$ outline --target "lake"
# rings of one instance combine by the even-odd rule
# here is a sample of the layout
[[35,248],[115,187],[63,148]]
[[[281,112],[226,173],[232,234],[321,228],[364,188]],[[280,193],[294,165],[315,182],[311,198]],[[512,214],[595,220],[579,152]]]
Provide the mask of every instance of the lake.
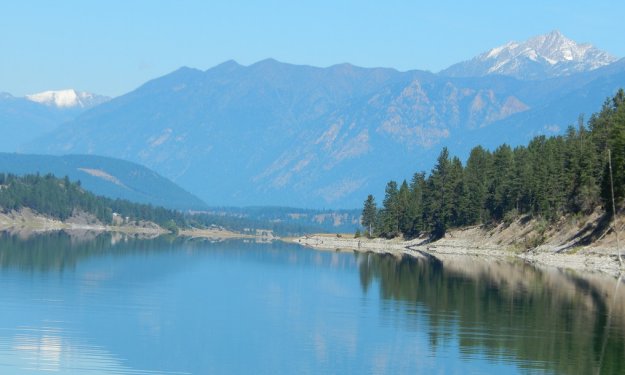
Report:
[[143,240],[114,235],[83,234],[75,236],[61,233],[26,237],[0,234],[0,374],[469,374],[625,374],[625,282],[607,276],[543,269],[522,263],[472,258],[427,259],[309,250],[290,243],[218,242],[164,238]]

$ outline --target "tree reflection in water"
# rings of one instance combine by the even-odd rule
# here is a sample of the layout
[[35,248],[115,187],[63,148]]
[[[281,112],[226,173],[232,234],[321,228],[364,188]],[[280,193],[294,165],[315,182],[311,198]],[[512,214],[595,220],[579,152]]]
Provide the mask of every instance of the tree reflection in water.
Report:
[[616,280],[605,275],[583,274],[552,269],[542,269],[523,263],[498,260],[480,260],[473,257],[453,257],[445,260],[358,254],[360,280],[363,291],[369,292],[374,282],[379,284],[381,299],[404,304],[407,311],[424,311],[427,317],[430,340],[434,350],[443,341],[456,336],[463,354],[468,356],[481,352],[493,358],[515,358],[528,366],[569,374],[625,374],[625,289],[622,278]]

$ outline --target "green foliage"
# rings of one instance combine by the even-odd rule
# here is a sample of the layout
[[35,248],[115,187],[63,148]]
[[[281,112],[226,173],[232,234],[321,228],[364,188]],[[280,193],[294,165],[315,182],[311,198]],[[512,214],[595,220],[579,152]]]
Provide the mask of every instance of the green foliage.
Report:
[[519,212],[515,209],[514,209],[505,213],[504,217],[503,218],[503,223],[507,226],[511,225],[519,216]]
[[[614,198],[619,203],[625,196],[625,93],[621,88],[611,102],[607,101],[602,110],[599,116],[592,119],[598,124],[592,125],[599,130],[601,142],[604,142],[605,149],[601,150],[604,162],[603,173],[601,180],[601,198],[607,211],[611,214],[611,197],[612,193],[611,188],[612,181],[609,179],[612,177],[614,188]],[[610,177],[609,165],[610,160],[611,162],[612,174]],[[610,153],[611,160],[607,158]]]
[[[397,257],[360,254],[358,260],[361,289],[377,293],[388,302],[413,304],[425,308],[432,317],[453,315],[454,319],[427,319],[427,332],[447,332],[461,328],[472,332],[477,327],[488,327],[488,335],[471,334],[465,339],[457,340],[461,352],[473,352],[477,350],[495,356],[503,353],[531,365],[520,371],[526,373],[580,374],[625,374],[624,348],[625,314],[621,314],[620,305],[613,302],[613,288],[602,288],[600,283],[581,273],[568,272],[559,279],[530,265],[489,264],[487,268],[475,267],[475,263],[457,259],[453,268],[435,261],[412,257]],[[433,349],[448,342],[433,335],[430,344]],[[581,296],[589,296],[593,301],[586,303]],[[519,283],[532,286],[519,288]],[[377,285],[380,291],[370,290]]]
[[5,212],[25,208],[29,208],[41,214],[61,220],[65,220],[77,212],[84,212],[94,215],[97,219],[106,224],[111,224],[114,212],[133,221],[142,220],[154,222],[162,226],[168,225],[172,227],[187,226],[187,220],[184,214],[179,212],[149,205],[133,203],[125,200],[113,200],[108,198],[97,196],[87,191],[83,190],[79,182],[71,182],[67,176],[62,179],[57,178],[50,174],[44,176],[34,175],[19,176],[0,174],[0,210]]
[[475,224],[485,221],[487,216],[486,204],[488,189],[487,183],[490,179],[493,170],[492,163],[492,154],[480,146],[477,146],[472,150],[468,159],[466,167],[464,171],[465,177],[465,197],[467,206],[466,209],[466,222],[468,225]]
[[361,224],[366,228],[368,232],[368,236],[371,237],[376,224],[377,208],[374,197],[370,194],[365,201],[362,213]]
[[171,220],[166,221],[164,225],[163,224],[163,228],[167,230],[171,233],[175,235],[176,235],[179,233],[179,229],[174,220],[170,219]]
[[[256,229],[270,230],[279,235],[290,236],[319,231],[319,226],[314,226],[301,221],[287,220],[293,208],[248,208],[245,212],[229,211],[214,213],[185,213],[151,205],[134,203],[126,200],[107,198],[95,195],[83,189],[79,181],[71,182],[67,177],[60,179],[53,176],[26,175],[21,177],[11,174],[0,173],[0,211],[6,212],[27,207],[41,214],[62,220],[66,219],[78,212],[90,213],[103,223],[111,225],[114,213],[118,214],[127,223],[137,223],[141,221],[151,221],[177,235],[180,228],[204,228],[212,226],[223,227],[234,231],[254,233]],[[299,210],[301,214],[311,216],[323,212]],[[344,211],[343,215],[356,215],[356,212]]]
[[397,183],[394,181],[389,181],[385,190],[385,197],[383,203],[383,207],[379,214],[379,229],[380,235],[389,238],[395,237],[400,234],[399,226],[401,211],[401,206],[399,200],[399,191],[397,187]]
[[[491,222],[511,222],[520,215],[531,215],[547,222],[555,220],[565,214],[589,213],[602,204],[607,213],[611,213],[611,195],[607,154],[610,149],[616,205],[618,209],[625,197],[625,91],[619,90],[612,100],[607,100],[599,113],[592,115],[586,128],[581,116],[577,128],[570,126],[565,135],[552,137],[538,136],[531,140],[528,145],[514,148],[504,144],[491,153],[480,146],[474,147],[464,167],[458,158],[450,156],[447,149],[443,148],[429,177],[422,173],[415,174],[409,187],[405,181],[399,189],[394,181],[388,183],[383,207],[378,216],[378,234],[387,237],[402,235],[411,238],[427,232],[433,238],[443,237],[447,228]],[[533,245],[540,244],[544,239],[542,234],[530,240]]]

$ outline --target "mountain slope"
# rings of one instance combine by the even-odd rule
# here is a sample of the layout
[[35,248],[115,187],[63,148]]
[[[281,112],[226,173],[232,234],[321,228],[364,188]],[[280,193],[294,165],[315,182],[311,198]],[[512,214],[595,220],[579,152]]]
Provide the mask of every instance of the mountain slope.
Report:
[[15,97],[7,93],[0,93],[0,143],[0,152],[15,152],[23,144],[31,141],[35,138],[53,130],[62,123],[72,120],[86,110],[109,100],[110,98],[98,95],[72,90],[65,90],[61,91],[49,91],[24,97]]
[[[147,83],[135,91],[94,108],[52,134],[30,145],[27,149],[56,153],[81,153],[111,155],[138,162],[156,170],[197,194],[213,205],[288,205],[312,207],[336,206],[351,207],[358,206],[367,184],[388,178],[388,166],[404,160],[418,160],[421,150],[437,144],[459,128],[478,128],[528,108],[527,104],[511,94],[517,82],[502,77],[478,82],[462,79],[442,79],[430,73],[415,71],[401,73],[391,69],[364,69],[345,64],[326,68],[290,65],[271,60],[266,60],[247,67],[228,62],[206,71],[183,68]],[[415,167],[402,162],[394,172],[399,176]]]
[[522,42],[510,42],[502,46],[497,47],[481,54],[471,60],[455,64],[440,73],[444,75],[459,77],[480,76],[495,74],[511,76],[520,79],[542,79],[561,76],[566,76],[577,73],[590,71],[610,64],[617,59],[589,44],[579,44],[572,40],[567,38],[558,31],[552,31],[551,33],[534,37]]
[[559,77],[542,81],[532,81],[518,94],[522,96],[532,93],[540,93],[541,102],[536,103],[529,110],[515,114],[469,134],[463,140],[463,147],[456,147],[458,153],[467,153],[472,146],[480,144],[490,147],[495,147],[504,142],[513,145],[518,145],[529,141],[531,137],[543,134],[549,135],[562,134],[570,124],[576,128],[578,124],[578,116],[584,116],[587,121],[590,115],[600,108],[606,99],[613,96],[619,89],[625,87],[625,58],[612,64],[586,73],[582,73],[569,77]]
[[32,140],[34,137],[39,136],[51,131],[61,123],[71,120],[75,117],[75,113],[71,113],[30,101],[23,98],[18,98],[3,92],[0,96],[0,135],[0,151],[15,151],[22,144]]
[[419,169],[429,169],[442,145],[448,145],[453,153],[459,154],[477,144],[496,146],[506,137],[513,145],[523,143],[536,134],[564,130],[588,106],[588,114],[597,108],[595,102],[612,95],[618,86],[624,86],[625,65],[620,62],[584,73],[538,81],[524,81],[499,75],[479,77],[451,77],[418,71],[400,72],[390,69],[365,69],[346,64],[323,68],[285,64],[271,59],[245,67],[231,61],[205,71],[183,68],[145,84],[134,91],[96,107],[26,147],[31,152],[102,154],[131,160],[148,166],[196,194],[213,206],[282,205],[314,208],[337,207],[359,207],[367,193],[383,194],[377,189],[390,179],[401,179]]
[[140,165],[122,160],[104,157],[88,155],[70,155],[60,156],[16,154],[0,153],[0,173],[10,173],[21,175],[38,173],[43,175],[50,173],[60,177],[67,176],[72,180],[80,180],[83,187],[97,195],[113,198],[127,199],[133,202],[147,203],[168,208],[185,210],[190,209],[198,210],[207,209],[206,204],[196,197],[160,175]]

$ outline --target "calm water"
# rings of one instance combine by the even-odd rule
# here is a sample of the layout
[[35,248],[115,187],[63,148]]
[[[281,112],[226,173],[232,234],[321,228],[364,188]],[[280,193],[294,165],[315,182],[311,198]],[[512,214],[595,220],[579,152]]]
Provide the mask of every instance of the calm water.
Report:
[[116,237],[73,238],[62,234],[24,239],[0,235],[0,374],[438,374],[504,374],[508,373],[625,374],[625,284],[612,278],[554,271],[545,272],[528,265],[478,261],[474,258],[440,261],[360,254],[313,251],[282,243],[259,244],[236,241],[216,244],[205,241],[139,240]]

